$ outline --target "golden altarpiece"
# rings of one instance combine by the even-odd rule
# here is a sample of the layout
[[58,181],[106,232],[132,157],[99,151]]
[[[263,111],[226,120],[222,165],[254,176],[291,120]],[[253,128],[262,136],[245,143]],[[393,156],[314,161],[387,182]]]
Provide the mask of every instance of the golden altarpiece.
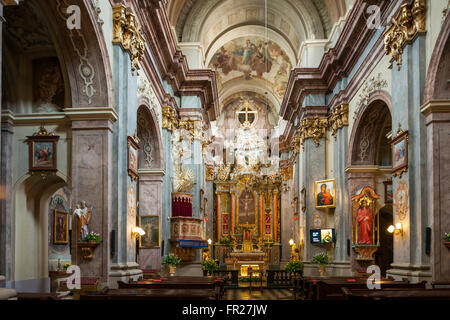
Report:
[[[279,178],[274,176],[270,182],[270,177],[260,178],[250,175],[244,175],[235,180],[223,181],[216,180],[216,230],[215,234],[216,246],[215,256],[223,263],[227,265],[227,269],[236,269],[240,271],[239,276],[248,276],[248,268],[254,270],[266,270],[269,264],[279,264],[280,257],[280,205]],[[230,245],[220,245],[229,239]]]
[[208,180],[214,181],[215,189],[215,257],[219,260],[221,265],[226,265],[228,270],[239,270],[239,276],[244,277],[248,275],[248,269],[257,270],[266,270],[270,264],[280,264],[280,199],[281,177],[278,166],[274,167],[274,161],[268,156],[270,149],[254,125],[258,112],[249,110],[249,101],[245,101],[245,107],[236,112],[237,126],[235,140],[227,141],[233,155],[231,163],[224,164],[225,160],[217,167],[217,171],[213,168],[207,169]]

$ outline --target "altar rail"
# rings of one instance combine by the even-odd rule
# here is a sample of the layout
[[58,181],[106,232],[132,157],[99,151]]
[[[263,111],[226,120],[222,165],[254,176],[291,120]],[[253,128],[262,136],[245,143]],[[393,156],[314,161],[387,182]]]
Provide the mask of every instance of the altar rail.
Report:
[[238,275],[239,271],[237,270],[222,270],[218,271],[214,271],[213,276],[223,278],[225,282],[225,288],[238,288]]
[[302,272],[291,273],[287,272],[284,270],[268,270],[266,271],[267,277],[267,288],[283,288],[292,287],[294,286],[293,281],[293,279],[297,278],[302,276]]

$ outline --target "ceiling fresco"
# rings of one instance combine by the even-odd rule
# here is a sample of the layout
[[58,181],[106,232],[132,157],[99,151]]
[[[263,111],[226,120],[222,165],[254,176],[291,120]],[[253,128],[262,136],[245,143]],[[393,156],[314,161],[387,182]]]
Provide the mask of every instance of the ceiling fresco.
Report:
[[262,37],[240,37],[229,42],[220,48],[213,56],[209,64],[209,68],[216,70],[218,86],[219,92],[224,84],[235,79],[243,79],[250,82],[254,79],[264,79],[267,83],[267,88],[273,92],[277,98],[282,99],[285,91],[292,65],[286,53],[281,49],[279,45]]

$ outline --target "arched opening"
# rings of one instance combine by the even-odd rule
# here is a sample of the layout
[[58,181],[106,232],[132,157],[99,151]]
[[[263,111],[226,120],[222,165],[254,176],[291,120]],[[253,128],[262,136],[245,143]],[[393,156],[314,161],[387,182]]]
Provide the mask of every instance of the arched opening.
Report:
[[138,262],[141,268],[145,270],[152,270],[159,269],[161,262],[161,253],[163,230],[165,221],[162,221],[162,202],[164,167],[163,153],[159,125],[154,110],[150,109],[145,101],[140,101],[140,106],[137,113],[137,133],[139,140],[139,157],[138,161],[139,179],[137,190],[137,197],[139,200],[139,205],[136,225],[138,225],[147,233],[140,240],[138,254]]
[[[55,209],[69,213],[70,189],[67,189],[67,185],[66,181],[57,175],[49,175],[44,178],[40,175],[34,175],[30,176],[26,176],[15,185],[14,192],[14,213],[12,242],[13,254],[12,268],[13,274],[12,279],[18,281],[32,279],[48,278],[48,271],[54,267],[54,259],[61,259],[69,260],[70,252],[70,241],[64,244],[57,245],[53,239],[54,233],[49,230],[54,230],[54,222],[53,218]],[[70,227],[70,220],[67,215],[67,223]],[[52,261],[48,260],[52,257]]]
[[[393,224],[392,191],[392,166],[391,151],[392,129],[392,119],[390,109],[390,98],[383,92],[374,92],[371,96],[368,104],[364,106],[359,111],[351,133],[348,159],[349,167],[349,186],[350,198],[363,188],[367,186],[373,188],[380,197],[377,204],[379,217],[379,225],[374,224],[372,232],[376,233],[380,244],[373,256],[371,261],[362,261],[356,253],[352,253],[352,263],[355,271],[365,270],[367,266],[373,263],[379,266],[384,277],[393,260],[393,235],[387,231],[388,227]],[[356,226],[351,222],[354,231]],[[350,217],[354,214],[351,210]]]

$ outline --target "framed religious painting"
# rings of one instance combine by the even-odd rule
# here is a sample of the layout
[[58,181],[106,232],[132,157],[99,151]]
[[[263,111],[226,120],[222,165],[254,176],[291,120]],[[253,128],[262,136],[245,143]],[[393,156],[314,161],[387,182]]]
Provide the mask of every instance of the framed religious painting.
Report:
[[128,136],[128,173],[132,180],[137,180],[138,178],[138,149],[139,149],[137,137],[136,136],[130,137],[132,136]]
[[60,137],[47,132],[47,130],[43,127],[41,127],[39,132],[34,134],[33,136],[29,136],[27,141],[29,145],[29,171],[32,172],[53,171],[57,171],[57,143]]
[[315,196],[316,208],[336,208],[336,192],[335,183],[336,185],[335,179],[325,180],[315,181]]
[[55,209],[54,212],[54,222],[53,243],[56,244],[68,244],[69,242],[69,217],[68,213],[61,210]]
[[392,151],[392,174],[395,176],[400,176],[407,171],[408,165],[408,131],[403,131],[399,129],[397,136],[393,139],[391,147]]
[[383,181],[384,187],[384,200],[385,204],[392,204],[393,202],[393,190],[392,181],[387,180],[389,181]]
[[161,239],[160,216],[158,215],[147,215],[145,216],[140,216],[140,227],[145,231],[144,235],[140,237],[140,242],[139,244],[140,248],[160,248],[161,244],[160,243]]

